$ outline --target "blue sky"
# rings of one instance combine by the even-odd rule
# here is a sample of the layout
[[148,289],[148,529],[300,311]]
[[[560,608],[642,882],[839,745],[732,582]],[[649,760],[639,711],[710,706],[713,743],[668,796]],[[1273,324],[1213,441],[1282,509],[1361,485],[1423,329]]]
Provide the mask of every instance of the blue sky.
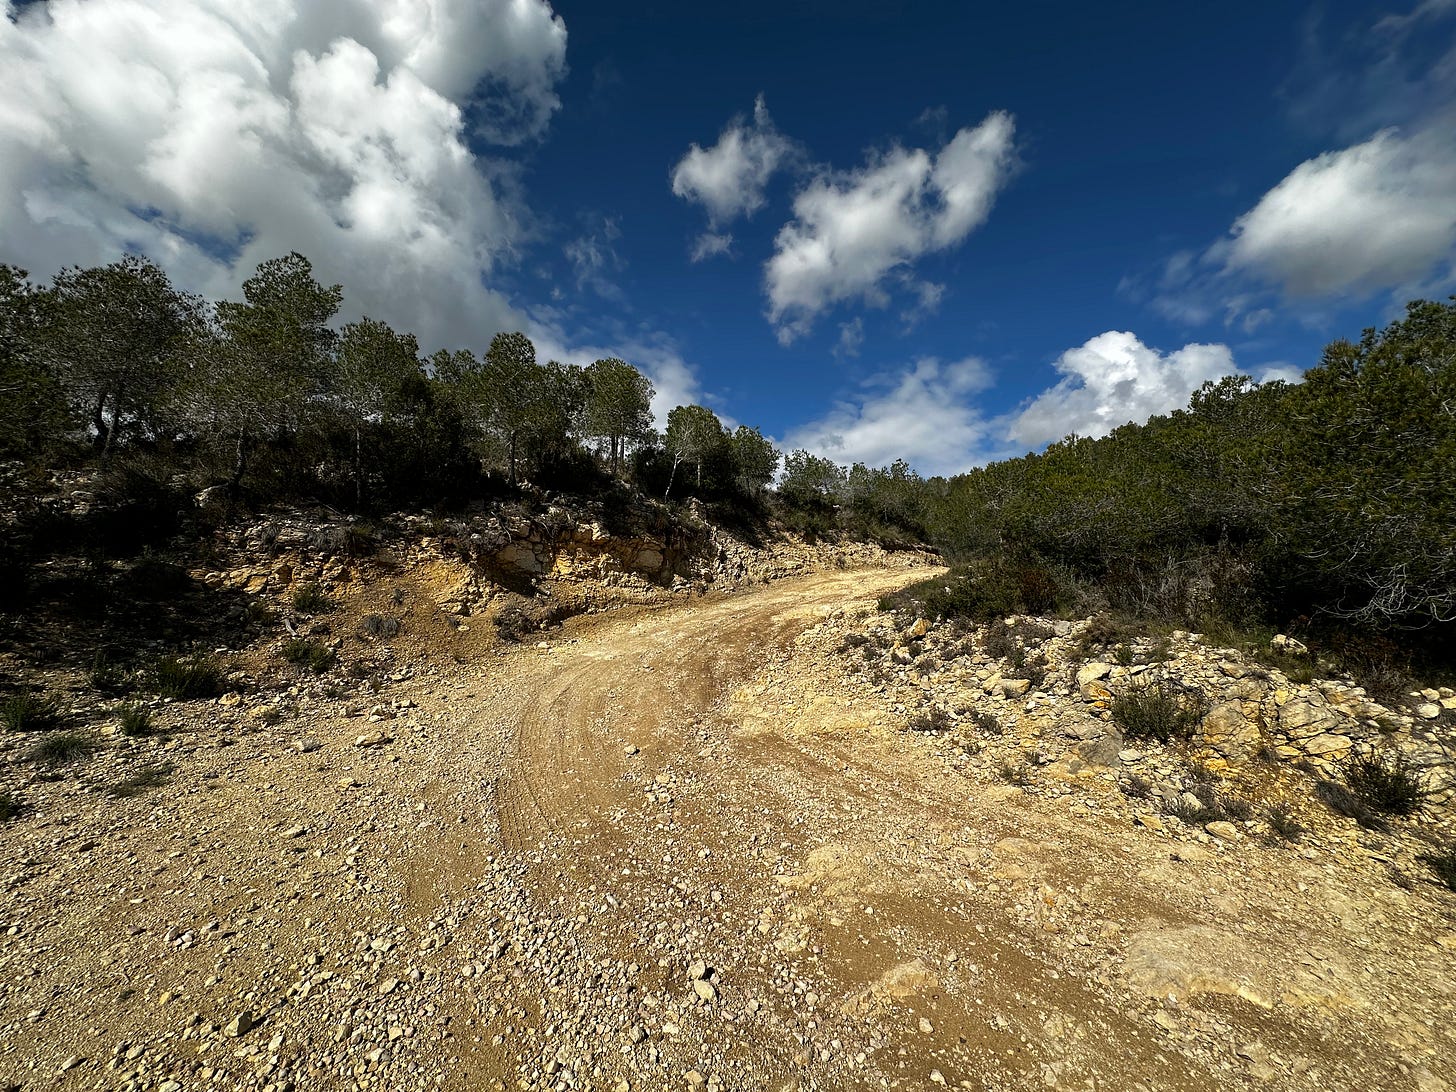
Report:
[[1276,379],[1313,364],[1326,341],[1390,319],[1408,297],[1451,293],[1456,245],[1456,0],[1371,4],[898,5],[857,1],[699,4],[502,0],[346,0],[325,6],[168,0],[55,0],[13,7],[0,30],[0,69],[13,84],[0,111],[0,257],[46,277],[63,263],[107,261],[127,248],[149,252],[185,286],[229,296],[258,261],[297,246],[348,293],[348,308],[418,332],[424,346],[484,345],[498,328],[527,328],[544,354],[578,362],[620,354],[652,375],[665,409],[686,399],[842,461],[908,458],[924,473],[945,473],[1180,406],[1199,382],[1235,371]]

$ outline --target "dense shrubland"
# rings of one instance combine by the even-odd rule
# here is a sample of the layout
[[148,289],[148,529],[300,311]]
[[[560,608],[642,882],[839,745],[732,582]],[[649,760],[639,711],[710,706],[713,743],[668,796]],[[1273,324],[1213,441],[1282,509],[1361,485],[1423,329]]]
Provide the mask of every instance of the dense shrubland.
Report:
[[1451,654],[1456,604],[1456,304],[1418,301],[1388,327],[1330,345],[1301,384],[1256,384],[1234,377],[1200,389],[1185,409],[1093,439],[1070,437],[1044,451],[925,484],[922,509],[929,536],[960,565],[950,577],[929,582],[907,595],[937,613],[987,617],[1017,611],[1106,611],[1238,637],[1274,627],[1298,633],[1358,674],[1373,679],[1412,654]]

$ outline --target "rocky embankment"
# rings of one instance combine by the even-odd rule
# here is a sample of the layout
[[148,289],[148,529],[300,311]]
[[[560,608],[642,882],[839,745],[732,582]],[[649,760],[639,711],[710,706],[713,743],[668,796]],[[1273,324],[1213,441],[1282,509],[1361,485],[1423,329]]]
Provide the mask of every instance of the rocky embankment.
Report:
[[740,535],[710,523],[699,505],[690,502],[684,516],[669,519],[661,509],[645,506],[624,512],[606,512],[601,505],[578,501],[570,504],[510,505],[464,517],[397,516],[370,530],[297,512],[280,512],[224,533],[220,557],[228,566],[199,570],[196,575],[210,587],[238,589],[249,595],[282,596],[300,584],[315,584],[326,592],[347,592],[348,586],[394,571],[405,571],[425,587],[441,614],[463,620],[530,599],[555,605],[553,616],[591,612],[622,605],[666,602],[671,596],[741,588],[804,573],[848,568],[901,567],[924,564],[932,558],[920,550],[889,551],[865,542],[808,542],[796,536],[764,527],[762,534]]
[[[1314,836],[1357,847],[1388,862],[1397,875],[1427,876],[1421,858],[1437,850],[1456,830],[1456,691],[1446,687],[1409,690],[1389,705],[1375,701],[1348,676],[1323,677],[1304,645],[1276,635],[1266,657],[1284,666],[1269,666],[1237,650],[1213,646],[1197,634],[1182,632],[1146,637],[1104,633],[1104,623],[1023,617],[974,626],[876,614],[845,637],[844,650],[855,670],[906,717],[907,726],[956,740],[960,752],[1035,792],[1060,792],[1066,784],[1092,778],[1117,782],[1135,821],[1142,826],[1204,841]],[[1365,812],[1341,791],[1351,761],[1368,758],[1411,775],[1422,794],[1416,819],[1398,822],[1376,812]],[[1117,707],[1120,699],[1162,701],[1171,737],[1137,736]]]

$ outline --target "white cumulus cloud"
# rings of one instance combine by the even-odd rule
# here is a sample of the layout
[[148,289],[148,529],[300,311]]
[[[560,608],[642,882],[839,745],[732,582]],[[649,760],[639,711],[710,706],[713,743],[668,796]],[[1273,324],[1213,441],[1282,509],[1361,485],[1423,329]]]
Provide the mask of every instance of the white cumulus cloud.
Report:
[[786,450],[804,449],[842,464],[863,462],[871,466],[885,466],[902,457],[924,475],[955,474],[984,461],[983,451],[988,435],[988,425],[970,398],[991,385],[991,373],[981,359],[970,357],[947,364],[933,358],[922,359],[903,371],[879,375],[869,385],[870,391],[861,399],[841,401],[823,418],[791,430],[782,443]]
[[1231,237],[1215,251],[1227,270],[1251,273],[1278,284],[1291,296],[1307,297],[1372,292],[1417,284],[1437,270],[1449,279],[1456,250],[1456,135],[1442,127],[1407,136],[1386,129],[1363,143],[1318,156],[1299,165],[1232,226]]
[[[714,229],[741,217],[750,217],[764,205],[766,186],[775,172],[795,155],[795,145],[775,128],[762,95],[756,98],[752,119],[738,118],[732,119],[715,144],[706,149],[694,143],[671,171],[671,188],[676,196],[705,206]],[[700,238],[692,256],[697,261],[726,251],[731,238],[710,232]]]
[[129,250],[145,252],[169,270],[180,285],[216,296],[232,294],[260,261],[297,249],[311,257],[320,280],[344,283],[349,314],[368,313],[419,333],[425,345],[472,344],[494,330],[524,325],[504,298],[482,286],[482,277],[513,253],[525,214],[504,181],[507,168],[471,153],[471,136],[508,146],[538,136],[559,104],[554,90],[565,70],[566,28],[544,0],[342,0],[328,5],[285,0],[240,4],[214,0],[53,0],[20,8],[8,4],[0,29],[0,64],[9,85],[0,105],[0,258],[44,275],[65,264],[97,264]]
[[813,179],[794,199],[794,219],[779,230],[765,274],[770,316],[784,344],[810,330],[816,317],[834,304],[858,298],[878,307],[889,301],[883,282],[897,270],[903,274],[921,256],[956,246],[987,218],[997,195],[1015,168],[1014,119],[1007,113],[997,111],[974,128],[963,128],[935,155],[922,149],[894,148],[857,171],[824,173]]
[[1107,331],[1060,355],[1054,366],[1063,379],[1031,400],[1009,423],[1007,430],[1010,440],[1034,448],[1072,434],[1089,437],[1102,437],[1123,424],[1139,421],[1183,407],[1202,383],[1238,373],[1230,348],[1221,344],[1190,344],[1166,354],[1143,344],[1132,332]]

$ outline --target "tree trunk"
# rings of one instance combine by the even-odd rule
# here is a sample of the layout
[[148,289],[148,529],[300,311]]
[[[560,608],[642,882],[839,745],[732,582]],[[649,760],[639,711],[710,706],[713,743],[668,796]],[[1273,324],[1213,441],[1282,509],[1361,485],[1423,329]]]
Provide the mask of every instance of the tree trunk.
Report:
[[232,475],[228,487],[229,494],[236,497],[240,489],[240,483],[246,469],[247,455],[246,430],[239,428],[236,441],[234,464]]
[[664,493],[664,500],[668,499],[675,477],[676,470],[681,461],[681,456],[675,456],[673,462],[667,487]]
[[110,440],[110,431],[106,425],[104,412],[107,395],[103,393],[97,400],[92,415],[93,425],[96,430],[96,436],[94,442],[94,447],[98,454],[105,453]]
[[362,511],[362,456],[361,429],[357,424],[354,429],[354,469],[356,500],[356,511]]
[[513,430],[510,435],[509,448],[509,481],[511,486],[515,487],[517,483],[516,474],[516,464],[517,432]]

